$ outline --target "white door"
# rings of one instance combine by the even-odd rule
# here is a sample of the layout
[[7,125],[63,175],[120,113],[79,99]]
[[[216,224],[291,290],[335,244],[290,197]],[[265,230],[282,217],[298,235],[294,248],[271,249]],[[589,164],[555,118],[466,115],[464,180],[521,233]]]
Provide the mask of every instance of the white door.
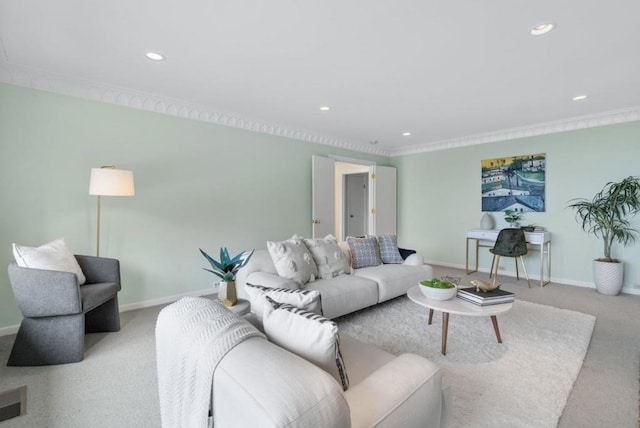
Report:
[[336,210],[335,201],[335,160],[328,158],[314,155],[312,158],[312,220],[313,226],[312,231],[313,237],[323,238],[329,234],[335,234],[335,214]]
[[344,214],[345,236],[363,236],[367,234],[368,206],[368,173],[359,173],[355,174],[349,174],[345,175],[344,198]]
[[370,205],[371,209],[369,215],[369,234],[376,235],[390,234],[394,235],[397,233],[396,220],[396,214],[397,202],[396,198],[397,182],[396,170],[394,167],[376,166],[372,166],[370,177]]

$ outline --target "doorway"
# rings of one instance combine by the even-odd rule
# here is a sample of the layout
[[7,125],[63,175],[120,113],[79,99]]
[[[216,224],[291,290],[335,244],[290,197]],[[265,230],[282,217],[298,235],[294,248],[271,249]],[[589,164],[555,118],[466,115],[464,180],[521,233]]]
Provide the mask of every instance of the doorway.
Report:
[[368,228],[368,189],[369,173],[363,173],[344,174],[344,191],[343,210],[344,216],[343,220],[344,228],[344,237],[349,236],[363,236],[367,234]]

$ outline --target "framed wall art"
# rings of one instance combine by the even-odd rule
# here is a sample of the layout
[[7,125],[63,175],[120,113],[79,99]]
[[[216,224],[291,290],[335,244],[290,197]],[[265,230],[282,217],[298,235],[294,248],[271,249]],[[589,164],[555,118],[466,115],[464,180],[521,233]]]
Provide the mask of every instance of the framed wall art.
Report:
[[517,212],[545,212],[545,153],[481,160],[482,187],[482,212],[502,212],[508,209]]

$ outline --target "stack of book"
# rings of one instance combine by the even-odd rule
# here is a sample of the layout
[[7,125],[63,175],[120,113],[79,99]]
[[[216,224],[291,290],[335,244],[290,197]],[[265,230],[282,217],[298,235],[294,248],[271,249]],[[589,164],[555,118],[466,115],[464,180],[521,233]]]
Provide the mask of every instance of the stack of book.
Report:
[[477,292],[475,287],[458,288],[457,297],[466,301],[482,306],[506,303],[510,303],[514,301],[515,297],[513,293],[499,289],[486,292],[481,290]]

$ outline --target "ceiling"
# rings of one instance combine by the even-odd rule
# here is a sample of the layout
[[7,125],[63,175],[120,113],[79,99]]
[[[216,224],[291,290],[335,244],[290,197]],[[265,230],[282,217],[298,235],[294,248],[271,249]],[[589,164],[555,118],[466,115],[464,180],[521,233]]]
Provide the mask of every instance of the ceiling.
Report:
[[[488,2],[452,0],[244,1],[186,0],[182,1],[6,0],[0,1],[0,79],[6,82],[100,99],[104,101],[369,152],[391,155],[430,150],[640,118],[640,2],[636,0],[495,0]],[[536,38],[529,34],[530,27],[543,22],[555,22],[556,30]],[[165,55],[165,61],[153,62],[144,56],[149,50]],[[572,101],[573,96],[587,94],[587,100]]]

